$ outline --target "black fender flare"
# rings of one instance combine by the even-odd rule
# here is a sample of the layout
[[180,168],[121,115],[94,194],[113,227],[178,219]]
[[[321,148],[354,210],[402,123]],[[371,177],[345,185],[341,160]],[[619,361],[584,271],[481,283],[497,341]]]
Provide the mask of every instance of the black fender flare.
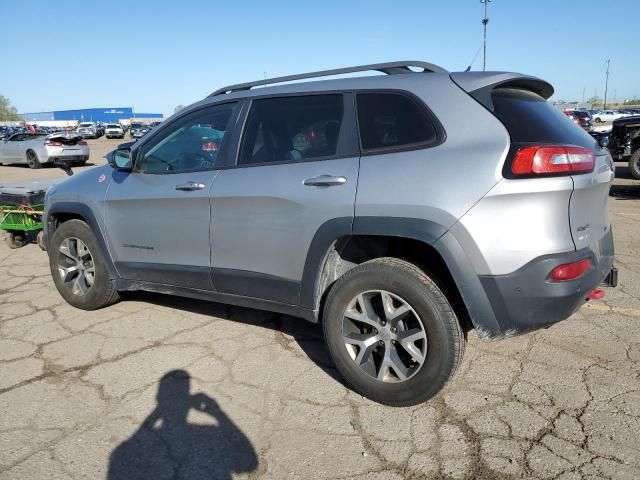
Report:
[[[57,202],[47,208],[45,213],[46,217],[44,225],[45,227],[45,235],[47,239],[47,243],[53,233],[54,224],[51,219],[52,216],[70,214],[79,216],[87,223],[96,237],[97,242],[103,256],[109,277],[113,280],[119,278],[117,271],[108,249],[99,224],[93,212],[89,206],[83,203],[67,201],[65,202]],[[47,244],[47,250],[49,250],[49,245]]]
[[435,222],[423,219],[398,217],[367,216],[354,218],[348,217],[336,218],[324,223],[317,231],[311,243],[305,264],[300,289],[300,306],[307,309],[317,309],[317,287],[326,258],[332,247],[340,237],[352,235],[370,235],[408,238],[422,242],[434,248],[442,258],[450,273],[462,298],[474,326],[482,338],[492,338],[504,336],[479,276],[475,271],[467,254],[455,236],[445,227]]

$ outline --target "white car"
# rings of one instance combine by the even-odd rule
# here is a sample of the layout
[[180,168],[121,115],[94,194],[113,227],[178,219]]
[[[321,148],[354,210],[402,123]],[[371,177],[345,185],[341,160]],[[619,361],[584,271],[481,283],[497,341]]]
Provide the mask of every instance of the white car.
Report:
[[79,135],[60,133],[48,135],[25,133],[16,133],[0,143],[0,163],[26,163],[31,168],[40,168],[43,164],[52,163],[56,159],[71,160],[74,165],[84,165],[88,159],[90,154],[89,146]]
[[597,123],[610,122],[623,117],[629,116],[628,114],[622,113],[612,110],[604,110],[596,112],[593,116],[593,121]]
[[124,138],[125,133],[123,127],[119,124],[107,124],[105,130],[105,134],[107,138]]
[[83,122],[78,125],[76,132],[84,138],[98,138],[99,135],[97,126],[92,122]]

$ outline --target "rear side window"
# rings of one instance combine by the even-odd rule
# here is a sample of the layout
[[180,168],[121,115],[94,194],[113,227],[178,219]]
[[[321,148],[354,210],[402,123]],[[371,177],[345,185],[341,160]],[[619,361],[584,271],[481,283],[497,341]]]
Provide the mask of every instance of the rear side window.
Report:
[[343,98],[341,94],[302,96],[260,99],[253,101],[244,136],[239,164],[259,164],[292,161],[301,161],[326,158],[337,155],[339,133],[343,122]]
[[362,148],[366,151],[382,149],[421,147],[433,144],[438,140],[438,132],[424,109],[406,95],[392,93],[364,93],[357,95],[357,105],[359,129]]
[[566,116],[537,94],[524,89],[494,89],[493,96],[494,113],[506,127],[514,143],[548,143],[576,145],[592,149],[596,141],[579,126],[568,120]]

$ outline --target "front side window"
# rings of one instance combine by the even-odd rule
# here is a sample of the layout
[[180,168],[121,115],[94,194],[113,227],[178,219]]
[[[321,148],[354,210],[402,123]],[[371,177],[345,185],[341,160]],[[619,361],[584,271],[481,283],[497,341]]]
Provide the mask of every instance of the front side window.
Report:
[[178,173],[192,171],[208,170],[220,168],[222,163],[219,156],[227,131],[232,127],[231,123],[238,103],[228,103],[207,108],[194,112],[180,119],[157,135],[144,145],[138,155],[139,163],[135,169],[145,173]]
[[425,113],[415,102],[405,95],[393,93],[363,93],[357,95],[357,103],[358,119],[361,142],[363,150],[371,150],[389,148],[401,148],[424,145],[434,143],[437,139],[437,132],[434,126]]
[[338,138],[343,119],[343,99],[341,94],[319,95],[261,99],[253,101],[245,131],[239,164],[259,164],[289,161],[301,161],[331,157],[337,155]]

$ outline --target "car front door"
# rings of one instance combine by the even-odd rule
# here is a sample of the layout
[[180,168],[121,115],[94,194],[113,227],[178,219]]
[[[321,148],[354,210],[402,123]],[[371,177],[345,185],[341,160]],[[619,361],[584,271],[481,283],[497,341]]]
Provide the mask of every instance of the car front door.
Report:
[[351,233],[359,162],[359,152],[355,130],[353,99],[351,94],[333,93],[318,95],[302,95],[253,99],[247,117],[236,165],[223,171],[216,177],[212,191],[213,207],[212,234],[212,274],[216,291],[295,305],[301,304],[301,286],[306,272],[315,272],[304,265],[322,262],[321,252],[313,238]]
[[8,163],[13,162],[24,161],[26,162],[24,155],[20,156],[22,141],[26,134],[18,133],[19,134],[14,134],[5,141],[2,145],[0,160]]
[[110,251],[119,274],[126,279],[207,290],[212,289],[210,270],[210,190],[220,167],[225,161],[227,137],[237,121],[238,104],[231,102],[202,108],[179,117],[142,141],[132,150],[133,168],[131,172],[115,171],[106,196],[105,221]]

